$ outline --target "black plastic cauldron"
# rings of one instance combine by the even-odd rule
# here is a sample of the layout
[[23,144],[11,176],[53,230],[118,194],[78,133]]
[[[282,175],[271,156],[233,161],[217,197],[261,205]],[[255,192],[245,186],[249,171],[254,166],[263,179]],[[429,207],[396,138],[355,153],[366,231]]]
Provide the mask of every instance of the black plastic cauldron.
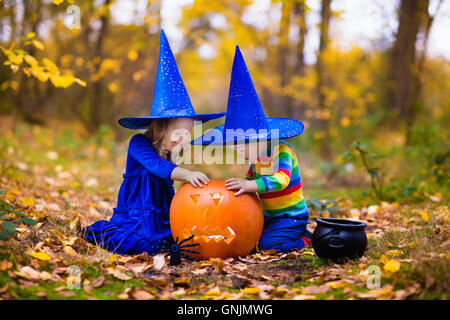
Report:
[[367,237],[364,229],[368,225],[363,222],[345,219],[331,218],[316,218],[317,225],[312,236],[312,245],[317,256],[321,258],[330,259],[334,262],[341,263],[347,258],[353,259],[362,257],[367,246]]

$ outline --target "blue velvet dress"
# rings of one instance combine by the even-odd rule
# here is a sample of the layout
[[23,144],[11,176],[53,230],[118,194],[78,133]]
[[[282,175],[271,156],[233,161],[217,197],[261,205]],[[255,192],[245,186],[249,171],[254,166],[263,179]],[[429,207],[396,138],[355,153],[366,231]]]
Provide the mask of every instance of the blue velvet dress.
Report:
[[135,255],[144,252],[151,254],[157,249],[151,245],[154,240],[171,239],[169,216],[170,204],[175,192],[173,186],[173,180],[169,179],[176,165],[160,157],[147,137],[142,134],[137,134],[131,139],[129,144],[125,174],[123,175],[124,179],[119,191],[117,205],[112,216],[109,221],[101,220],[83,229],[82,233],[87,241],[115,253]]

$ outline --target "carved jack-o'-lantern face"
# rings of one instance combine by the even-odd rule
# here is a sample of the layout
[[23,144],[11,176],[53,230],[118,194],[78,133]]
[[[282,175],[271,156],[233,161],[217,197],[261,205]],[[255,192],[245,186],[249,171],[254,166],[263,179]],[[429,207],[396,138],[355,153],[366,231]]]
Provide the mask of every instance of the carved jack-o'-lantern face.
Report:
[[200,245],[191,249],[199,252],[199,254],[190,254],[193,258],[204,259],[214,257],[227,258],[247,255],[255,246],[261,235],[264,221],[261,204],[256,194],[243,194],[238,196],[234,195],[235,191],[230,191],[226,189],[224,180],[211,180],[207,185],[200,188],[196,188],[189,184],[183,185],[176,193],[172,201],[170,209],[170,224],[173,237],[181,239],[194,235],[194,241]]

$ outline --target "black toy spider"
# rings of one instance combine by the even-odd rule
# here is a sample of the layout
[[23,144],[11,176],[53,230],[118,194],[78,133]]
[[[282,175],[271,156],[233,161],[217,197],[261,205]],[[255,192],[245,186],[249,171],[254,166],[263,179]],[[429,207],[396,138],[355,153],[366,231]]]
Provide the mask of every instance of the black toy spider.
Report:
[[178,243],[178,236],[173,242],[172,238],[170,241],[164,240],[159,240],[159,246],[152,245],[153,247],[159,249],[153,254],[162,253],[166,253],[165,257],[170,256],[170,260],[169,264],[172,266],[181,264],[181,256],[191,261],[197,260],[187,255],[186,253],[198,254],[199,252],[187,249],[186,248],[190,247],[194,247],[199,245],[199,243],[183,244],[193,239],[194,235],[191,236],[182,240]]

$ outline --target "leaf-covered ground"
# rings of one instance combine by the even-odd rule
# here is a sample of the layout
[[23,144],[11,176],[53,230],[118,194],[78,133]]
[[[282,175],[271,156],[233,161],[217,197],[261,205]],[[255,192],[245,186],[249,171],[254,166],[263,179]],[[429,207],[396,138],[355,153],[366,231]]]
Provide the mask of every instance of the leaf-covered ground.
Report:
[[[448,299],[450,267],[449,213],[447,200],[440,194],[427,195],[424,201],[405,204],[344,199],[341,190],[326,191],[327,199],[310,200],[311,227],[315,227],[314,218],[331,216],[365,220],[367,224],[368,246],[365,256],[358,260],[337,264],[319,259],[311,248],[284,254],[260,252],[238,259],[213,259],[196,262],[183,261],[180,266],[168,266],[168,262],[160,255],[154,257],[144,254],[131,257],[112,254],[87,243],[76,235],[76,230],[99,219],[108,219],[112,214],[124,164],[126,145],[115,145],[107,130],[89,139],[81,138],[73,129],[56,133],[49,129],[21,125],[13,130],[3,130],[0,140],[0,297],[4,299]],[[380,271],[379,288],[374,277],[376,270]]]

